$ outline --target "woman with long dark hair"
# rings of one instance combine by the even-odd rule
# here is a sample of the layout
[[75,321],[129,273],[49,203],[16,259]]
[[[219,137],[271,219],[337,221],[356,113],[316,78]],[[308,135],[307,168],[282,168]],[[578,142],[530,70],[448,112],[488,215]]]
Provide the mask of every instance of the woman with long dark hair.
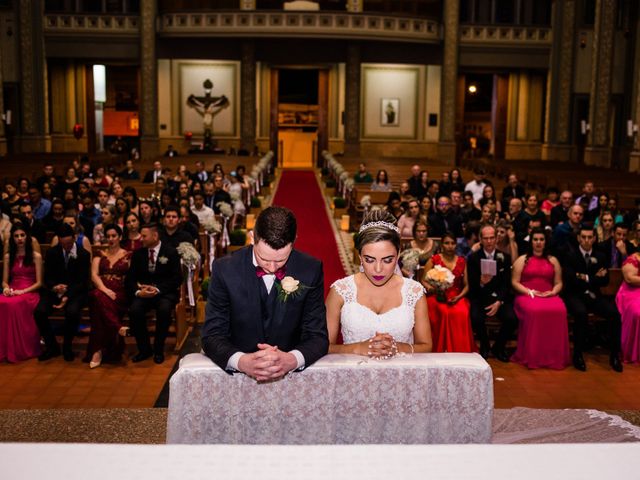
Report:
[[95,288],[89,295],[89,306],[91,322],[91,332],[85,361],[89,361],[90,368],[97,368],[103,361],[116,362],[120,360],[124,349],[124,338],[126,331],[122,325],[122,319],[127,310],[127,302],[124,284],[125,275],[129,269],[131,254],[120,246],[122,238],[122,229],[114,224],[104,226],[105,235],[107,242],[107,249],[93,258],[91,273],[91,278]]
[[470,317],[470,303],[466,296],[469,290],[468,283],[466,260],[455,253],[457,241],[455,235],[450,232],[445,232],[441,239],[441,253],[434,254],[425,265],[425,273],[437,266],[449,270],[452,274],[454,279],[452,284],[445,290],[439,293],[433,285],[426,280],[427,275],[421,280],[428,293],[427,298],[429,316],[433,338],[433,352],[477,352],[477,347],[474,340]]
[[139,214],[138,197],[137,192],[135,188],[131,186],[124,187],[123,196],[129,203],[129,210],[134,213]]
[[40,335],[34,319],[33,313],[39,301],[38,291],[42,285],[42,256],[33,250],[31,238],[28,231],[21,223],[16,223],[11,230],[9,240],[9,252],[4,255],[2,294],[0,298],[0,361],[16,362],[38,356],[41,352]]
[[566,308],[559,294],[563,287],[561,266],[558,260],[548,253],[548,243],[544,228],[533,228],[527,253],[519,257],[513,265],[512,278],[512,285],[516,293],[514,304],[514,310],[519,321],[518,346],[511,360],[531,368],[543,368],[562,369],[570,364],[570,357]]
[[122,242],[122,246],[126,251],[132,252],[142,247],[141,233],[140,232],[141,226],[139,217],[135,213],[131,212],[125,216],[125,228]]

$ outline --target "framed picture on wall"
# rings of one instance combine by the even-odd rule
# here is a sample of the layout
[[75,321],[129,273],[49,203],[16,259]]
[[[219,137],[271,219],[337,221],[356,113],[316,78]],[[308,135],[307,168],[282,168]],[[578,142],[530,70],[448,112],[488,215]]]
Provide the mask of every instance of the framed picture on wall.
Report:
[[399,126],[399,99],[395,98],[381,98],[381,126]]

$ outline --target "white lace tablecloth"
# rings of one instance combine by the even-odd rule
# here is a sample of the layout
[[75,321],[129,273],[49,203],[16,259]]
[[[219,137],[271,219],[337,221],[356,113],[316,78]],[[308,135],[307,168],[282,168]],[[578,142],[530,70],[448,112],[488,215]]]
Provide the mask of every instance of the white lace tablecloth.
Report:
[[384,361],[367,360],[357,355],[327,355],[306,370],[294,373],[277,382],[261,384],[242,374],[228,375],[202,354],[190,354],[182,359],[178,370],[170,380],[167,443],[282,444],[358,444],[489,443],[491,439],[493,408],[493,384],[491,367],[478,354],[416,354]]

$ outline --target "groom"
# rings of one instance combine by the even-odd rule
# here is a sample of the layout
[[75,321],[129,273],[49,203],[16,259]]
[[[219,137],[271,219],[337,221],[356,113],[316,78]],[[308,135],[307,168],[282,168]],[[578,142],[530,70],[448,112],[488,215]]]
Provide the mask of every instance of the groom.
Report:
[[323,274],[321,261],[293,249],[297,226],[293,213],[286,208],[273,206],[264,210],[257,219],[253,233],[254,245],[240,250],[232,255],[220,258],[213,265],[206,309],[206,320],[202,330],[202,344],[205,352],[215,363],[228,372],[240,371],[259,381],[273,380],[283,376],[292,370],[300,370],[310,365],[327,353],[329,345],[323,297]]

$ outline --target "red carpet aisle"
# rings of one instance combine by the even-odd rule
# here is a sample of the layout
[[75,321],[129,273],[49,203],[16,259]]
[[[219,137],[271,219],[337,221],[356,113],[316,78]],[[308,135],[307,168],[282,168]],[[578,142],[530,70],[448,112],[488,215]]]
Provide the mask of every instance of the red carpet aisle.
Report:
[[345,276],[335,240],[334,232],[326,212],[325,203],[313,171],[284,171],[282,175],[272,204],[286,207],[292,210],[297,218],[298,226],[298,238],[295,246],[298,250],[302,251],[322,260],[324,269],[325,297],[333,281]]

